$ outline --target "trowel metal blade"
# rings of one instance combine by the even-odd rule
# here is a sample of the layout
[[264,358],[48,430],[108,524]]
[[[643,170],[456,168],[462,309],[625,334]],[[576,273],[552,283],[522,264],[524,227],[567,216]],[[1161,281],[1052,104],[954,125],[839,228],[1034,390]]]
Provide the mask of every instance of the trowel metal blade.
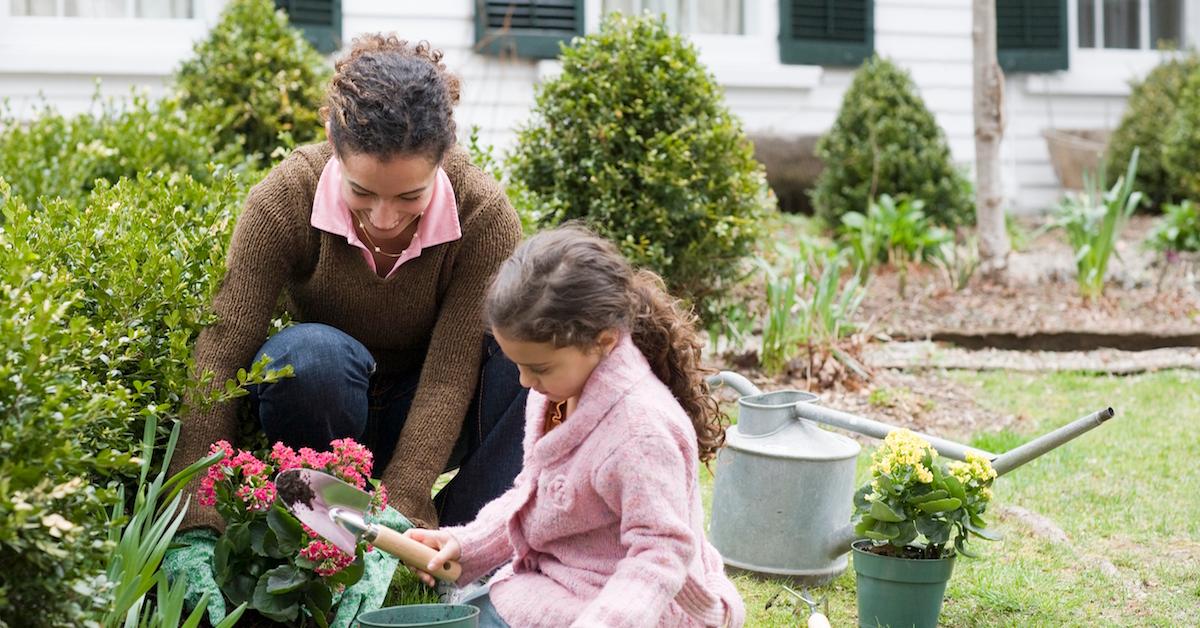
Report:
[[369,494],[329,474],[309,469],[290,469],[278,473],[275,480],[278,488],[280,481],[308,487],[311,491],[311,498],[306,500],[307,494],[298,498],[297,491],[279,491],[280,499],[300,521],[347,554],[352,556],[356,554],[357,536],[337,523],[331,515],[331,509],[336,508],[352,512],[362,517],[370,507],[371,498]]

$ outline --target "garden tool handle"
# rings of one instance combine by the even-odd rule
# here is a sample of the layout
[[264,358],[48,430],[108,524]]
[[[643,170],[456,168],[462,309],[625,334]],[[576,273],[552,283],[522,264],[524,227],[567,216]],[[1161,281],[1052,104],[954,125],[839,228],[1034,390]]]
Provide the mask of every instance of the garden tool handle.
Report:
[[809,617],[807,623],[807,628],[831,628],[831,624],[827,618],[823,613],[814,611]]
[[363,538],[377,547],[397,557],[409,567],[430,573],[435,577],[441,580],[452,582],[456,581],[461,574],[462,570],[461,565],[455,561],[448,561],[439,568],[432,571],[428,571],[428,564],[438,552],[434,549],[401,534],[385,526],[377,525],[371,525],[364,534]]

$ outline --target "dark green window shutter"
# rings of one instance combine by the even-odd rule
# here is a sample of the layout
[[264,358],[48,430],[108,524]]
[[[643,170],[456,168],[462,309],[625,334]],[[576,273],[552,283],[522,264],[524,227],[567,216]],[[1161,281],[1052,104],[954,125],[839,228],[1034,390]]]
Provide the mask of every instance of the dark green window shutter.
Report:
[[476,0],[475,24],[476,48],[478,52],[495,55],[515,53],[518,57],[535,58],[555,58],[559,55],[559,42],[568,42],[571,38],[584,33],[584,11],[583,0]]
[[1068,46],[1068,13],[1067,0],[996,0],[997,36],[997,52],[1000,65],[1006,72],[1048,72],[1067,69],[1069,65]]
[[302,30],[306,37],[320,52],[328,54],[340,48],[342,43],[342,20],[340,0],[275,0],[276,7],[286,11],[292,25]]
[[874,39],[874,0],[780,0],[780,62],[787,64],[806,64],[836,66],[857,66],[872,54]]

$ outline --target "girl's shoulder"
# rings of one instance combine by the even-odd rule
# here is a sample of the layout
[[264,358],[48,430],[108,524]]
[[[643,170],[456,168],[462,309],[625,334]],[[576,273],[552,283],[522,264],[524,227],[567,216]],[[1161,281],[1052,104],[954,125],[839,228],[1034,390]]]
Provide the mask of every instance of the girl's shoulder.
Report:
[[613,409],[614,426],[628,440],[633,439],[646,440],[663,439],[672,442],[685,449],[695,447],[696,436],[689,417],[665,385],[651,375],[633,386]]

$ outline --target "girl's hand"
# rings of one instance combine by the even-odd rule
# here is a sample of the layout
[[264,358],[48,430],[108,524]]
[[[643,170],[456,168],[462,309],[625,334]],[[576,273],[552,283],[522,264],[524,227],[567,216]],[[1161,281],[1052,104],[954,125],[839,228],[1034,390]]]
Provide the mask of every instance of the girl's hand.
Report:
[[442,565],[449,561],[459,561],[462,555],[461,546],[456,538],[448,532],[416,528],[405,531],[404,536],[410,538],[438,551],[437,553],[424,570],[417,570],[418,577],[429,587],[435,587],[436,580],[429,572],[435,570],[437,565]]

